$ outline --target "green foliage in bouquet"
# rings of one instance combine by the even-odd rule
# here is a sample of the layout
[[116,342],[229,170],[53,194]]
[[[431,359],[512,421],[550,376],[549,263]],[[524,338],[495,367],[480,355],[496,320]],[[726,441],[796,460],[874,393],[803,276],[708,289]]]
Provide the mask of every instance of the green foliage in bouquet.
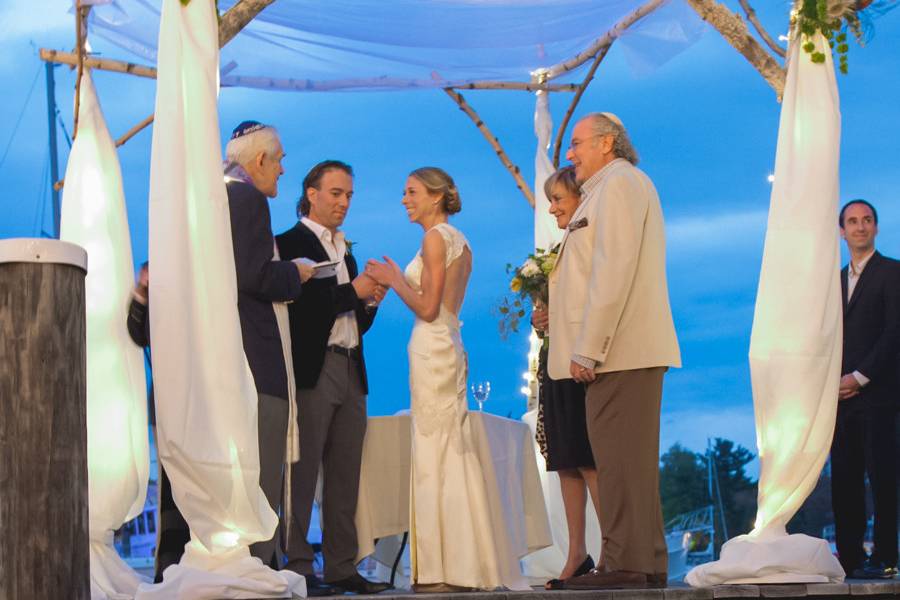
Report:
[[548,277],[555,265],[558,255],[557,247],[549,251],[538,249],[525,260],[521,266],[513,268],[509,263],[506,268],[507,273],[512,275],[509,285],[512,294],[504,297],[496,309],[499,316],[498,330],[504,340],[512,333],[518,332],[520,323],[527,313],[528,301],[532,303],[540,302],[546,305],[548,300]]

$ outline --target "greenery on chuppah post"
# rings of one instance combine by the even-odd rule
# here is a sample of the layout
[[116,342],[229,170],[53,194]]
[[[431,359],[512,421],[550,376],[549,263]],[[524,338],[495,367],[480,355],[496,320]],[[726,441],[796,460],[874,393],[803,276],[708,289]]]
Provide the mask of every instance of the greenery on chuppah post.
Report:
[[798,30],[803,37],[803,49],[814,63],[825,63],[825,54],[816,50],[815,45],[811,38],[819,32],[827,39],[830,46],[838,55],[840,72],[847,75],[848,30],[852,32],[858,42],[862,44],[862,30],[857,10],[861,3],[856,0],[802,0],[795,17]]
[[[726,540],[721,526],[722,516],[717,502],[710,495],[709,467],[707,454],[693,452],[676,443],[660,457],[660,490],[664,522],[678,515],[709,504],[715,505],[716,536],[715,541],[716,554]],[[729,537],[749,532],[752,528],[756,513],[757,482],[746,474],[745,467],[756,457],[751,451],[728,439],[716,438],[711,449]]]

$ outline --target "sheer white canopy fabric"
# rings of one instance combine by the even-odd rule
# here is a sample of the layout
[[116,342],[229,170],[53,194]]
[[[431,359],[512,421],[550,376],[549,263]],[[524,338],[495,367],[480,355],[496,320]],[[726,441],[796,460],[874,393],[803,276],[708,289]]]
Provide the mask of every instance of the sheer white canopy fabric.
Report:
[[177,0],[165,0],[159,33],[161,46],[151,158],[150,207],[151,328],[160,458],[171,481],[174,498],[192,533],[181,562],[166,569],[161,585],[141,585],[137,597],[147,599],[254,598],[305,595],[305,580],[297,574],[274,571],[249,555],[248,544],[272,537],[278,521],[259,486],[256,389],[242,347],[228,203],[222,171],[217,106],[218,80],[217,24],[212,0],[193,0],[185,7]]
[[813,41],[826,58],[825,64],[814,64],[795,38],[790,45],[787,77],[779,130],[774,182],[750,347],[750,361],[760,465],[757,520],[753,532],[732,539],[723,546],[720,560],[695,567],[685,579],[690,585],[700,586],[727,583],[843,581],[844,572],[824,540],[802,535],[787,535],[785,526],[813,489],[828,455],[836,417],[842,346],[842,311],[839,274],[840,258],[837,218],[839,187],[840,116],[838,95],[830,51],[824,38],[818,34]]
[[129,338],[126,321],[134,278],[131,244],[120,167],[115,146],[105,123],[90,73],[85,71],[80,90],[79,129],[68,160],[61,216],[61,239],[83,246],[88,253],[89,267],[85,283],[87,350],[87,404],[90,560],[92,599],[99,600],[132,596],[142,578],[120,559],[113,545],[113,531],[142,512],[147,490],[149,463],[146,386],[143,353]]
[[[528,81],[531,72],[571,58],[609,30],[617,21],[644,4],[646,0],[489,0],[289,0],[278,0],[261,12],[221,53],[222,85],[297,90],[295,91],[431,88],[486,79]],[[625,47],[629,61],[638,69],[662,63],[698,38],[705,25],[683,0],[672,0],[627,30],[617,44]],[[118,45],[145,62],[156,63],[158,46],[156,36],[161,0],[87,0],[95,6],[89,17],[89,31]],[[223,0],[218,6],[223,14],[236,0]]]

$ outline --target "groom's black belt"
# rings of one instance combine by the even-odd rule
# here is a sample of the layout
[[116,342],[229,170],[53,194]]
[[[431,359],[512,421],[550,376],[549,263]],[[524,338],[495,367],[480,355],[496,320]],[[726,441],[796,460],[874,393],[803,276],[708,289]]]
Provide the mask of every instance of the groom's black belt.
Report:
[[359,359],[361,355],[359,347],[347,348],[341,346],[335,345],[330,345],[326,347],[328,351],[345,356],[352,359]]

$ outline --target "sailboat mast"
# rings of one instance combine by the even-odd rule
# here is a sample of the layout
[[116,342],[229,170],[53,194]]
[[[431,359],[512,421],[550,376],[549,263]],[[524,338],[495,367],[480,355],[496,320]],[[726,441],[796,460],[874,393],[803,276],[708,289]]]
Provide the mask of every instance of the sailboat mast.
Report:
[[54,185],[59,179],[59,174],[56,119],[55,83],[54,72],[55,65],[49,62],[45,62],[48,124],[48,141],[50,156],[50,187],[52,202],[53,224],[53,237],[58,239],[60,234],[60,194]]

